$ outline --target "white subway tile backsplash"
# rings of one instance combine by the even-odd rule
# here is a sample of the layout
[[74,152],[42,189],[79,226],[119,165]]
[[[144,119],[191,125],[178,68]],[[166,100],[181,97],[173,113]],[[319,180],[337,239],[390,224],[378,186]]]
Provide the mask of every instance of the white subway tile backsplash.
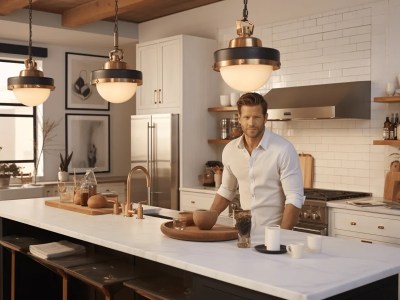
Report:
[[[400,35],[400,28],[388,33],[387,28],[389,21],[388,16],[394,1],[375,1],[377,2],[322,13],[301,18],[268,24],[257,24],[255,35],[261,39],[264,47],[277,48],[281,53],[281,70],[273,72],[272,78],[260,92],[266,92],[272,88],[367,80],[372,80],[372,97],[384,95],[386,82],[390,80],[395,81],[395,77],[400,71],[400,62],[397,58],[399,40],[388,38],[388,34],[395,36]],[[371,102],[371,120],[319,120],[280,122],[267,122],[267,127],[291,141],[297,151],[311,154],[314,158],[315,170],[314,187],[321,188],[351,190],[371,192],[378,196],[383,196],[384,171],[389,163],[387,156],[398,149],[390,147],[372,145],[374,139],[381,139],[385,115],[393,110],[400,112],[400,104],[382,104]],[[229,40],[235,35],[231,28],[222,36],[224,48],[228,45]],[[394,58],[390,64],[387,58],[388,54]],[[394,11],[390,13],[393,19],[397,16]],[[389,75],[387,71],[390,67],[394,70]]]

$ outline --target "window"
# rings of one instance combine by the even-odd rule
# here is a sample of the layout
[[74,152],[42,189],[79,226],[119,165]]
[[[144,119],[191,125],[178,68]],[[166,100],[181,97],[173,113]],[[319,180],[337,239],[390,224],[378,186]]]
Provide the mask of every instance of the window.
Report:
[[33,173],[34,163],[36,156],[35,149],[35,145],[37,137],[36,131],[37,109],[25,106],[17,101],[12,91],[7,90],[7,78],[19,75],[19,72],[25,68],[23,61],[0,59],[0,146],[3,148],[0,153],[0,162],[13,162],[22,167],[22,173]]

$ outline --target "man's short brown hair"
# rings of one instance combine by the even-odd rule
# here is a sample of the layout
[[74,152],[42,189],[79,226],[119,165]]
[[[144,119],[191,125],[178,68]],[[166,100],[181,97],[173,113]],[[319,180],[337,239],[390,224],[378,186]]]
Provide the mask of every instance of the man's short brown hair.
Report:
[[246,93],[241,96],[237,102],[237,104],[238,110],[240,115],[241,113],[241,107],[244,106],[254,106],[261,105],[264,117],[267,113],[268,105],[266,101],[263,97],[263,96],[257,93]]

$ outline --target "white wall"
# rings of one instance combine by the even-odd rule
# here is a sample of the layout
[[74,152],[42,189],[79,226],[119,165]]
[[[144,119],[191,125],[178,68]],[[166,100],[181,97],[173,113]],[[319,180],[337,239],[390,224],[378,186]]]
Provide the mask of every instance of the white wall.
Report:
[[[89,44],[81,47],[70,47],[58,46],[51,44],[46,44],[34,43],[35,46],[48,48],[48,57],[43,59],[43,67],[45,76],[54,78],[56,88],[45,103],[43,109],[45,118],[56,121],[60,120],[60,123],[56,129],[56,136],[49,150],[45,152],[42,160],[44,163],[44,177],[38,179],[41,181],[52,181],[57,180],[57,175],[59,163],[59,153],[65,153],[65,113],[95,114],[110,114],[110,164],[111,172],[95,175],[98,176],[127,176],[130,168],[130,115],[135,114],[135,99],[122,104],[110,104],[110,111],[65,110],[65,52],[72,52],[99,55],[107,55],[112,48],[112,37],[110,37],[110,47],[101,49],[97,48],[91,48]],[[123,48],[125,56],[124,59],[130,68],[135,68],[135,59],[136,43],[125,44]],[[0,42],[26,45],[27,44],[19,41],[3,40],[0,34]],[[25,60],[25,56],[11,55],[0,53],[0,57],[12,57]]]
[[[366,80],[372,80],[372,97],[383,96],[385,83],[389,81],[395,82],[395,77],[400,71],[400,60],[398,56],[400,44],[398,37],[400,33],[400,0],[376,1],[321,1],[315,0],[287,1],[277,1],[253,0],[248,3],[249,20],[255,24],[255,36],[261,38],[264,46],[281,49],[282,69],[274,73],[272,80],[260,91],[267,92],[271,87],[317,84],[321,83]],[[371,120],[330,120],[279,122],[270,122],[268,127],[292,141],[298,151],[312,154],[315,158],[315,187],[365,191],[370,192],[377,196],[383,196],[384,175],[389,163],[388,154],[399,150],[393,146],[372,146],[372,140],[380,139],[385,115],[393,111],[400,112],[400,104],[380,104],[371,102],[372,114]],[[241,18],[242,0],[227,0],[193,10],[139,24],[139,42],[146,41],[180,33],[196,35],[217,39],[220,47],[227,47],[228,40],[235,37],[234,21]],[[225,93],[230,91],[221,79],[220,93]],[[308,62],[304,67],[300,62],[302,61]]]

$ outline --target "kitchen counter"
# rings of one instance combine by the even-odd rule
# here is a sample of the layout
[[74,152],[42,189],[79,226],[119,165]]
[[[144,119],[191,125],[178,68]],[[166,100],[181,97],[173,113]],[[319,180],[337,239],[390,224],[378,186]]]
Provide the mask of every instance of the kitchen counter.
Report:
[[[0,202],[0,217],[105,247],[160,263],[252,290],[286,299],[319,299],[329,297],[400,273],[400,249],[383,245],[369,244],[323,236],[323,249],[321,254],[306,253],[303,259],[292,259],[288,254],[278,255],[267,255],[255,251],[254,246],[263,243],[263,237],[257,236],[252,237],[252,248],[243,249],[236,247],[236,241],[216,242],[211,243],[182,241],[169,238],[161,233],[160,225],[167,220],[148,216],[141,220],[114,215],[106,215],[90,216],[47,206],[44,202],[53,198],[39,198]],[[298,241],[305,241],[306,234],[298,232],[282,230],[282,244]]]
[[[400,210],[398,209],[392,209],[384,207],[383,205],[384,198],[380,197],[369,197],[367,198],[350,199],[340,200],[328,201],[326,205],[330,208],[338,208],[350,210],[368,212],[375,213],[379,213],[389,215],[399,216],[400,218]],[[349,204],[346,202],[351,200],[364,201],[369,201],[371,200],[375,202],[380,202],[383,204],[381,206],[368,206],[368,207]]]

